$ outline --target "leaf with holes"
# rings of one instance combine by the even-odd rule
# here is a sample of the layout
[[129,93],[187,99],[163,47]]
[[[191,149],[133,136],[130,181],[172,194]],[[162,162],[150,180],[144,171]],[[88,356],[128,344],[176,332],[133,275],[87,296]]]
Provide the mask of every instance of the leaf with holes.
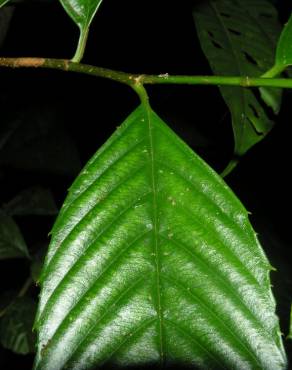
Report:
[[[277,21],[277,14],[272,5],[263,0],[247,0],[243,1],[235,0],[209,0],[200,2],[195,6],[194,17],[199,38],[202,48],[214,72],[219,75],[250,76],[260,76],[273,65],[275,47],[280,30],[280,26]],[[221,87],[220,90],[225,101],[231,112],[235,144],[235,154],[241,156],[256,143],[263,139],[272,127],[273,123],[265,111],[264,106],[256,92],[249,89],[238,87]],[[281,99],[281,90],[262,89],[262,97],[268,106],[272,106],[275,112],[279,111]]]
[[173,365],[179,367],[183,364],[212,369],[226,368],[231,369],[284,369],[286,364],[269,279],[270,266],[249,223],[247,212],[220,177],[172,132],[147,104],[136,109],[101,149],[91,159],[72,186],[52,232],[52,239],[41,278],[41,295],[36,322],[38,333],[38,346],[35,369],[88,369],[110,365],[124,366],[158,364]]

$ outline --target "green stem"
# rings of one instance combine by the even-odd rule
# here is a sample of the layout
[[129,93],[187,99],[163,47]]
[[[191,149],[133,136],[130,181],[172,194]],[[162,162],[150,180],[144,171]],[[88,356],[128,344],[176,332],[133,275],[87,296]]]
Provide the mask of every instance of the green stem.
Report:
[[261,77],[266,78],[273,78],[279,75],[284,71],[286,67],[282,65],[277,65],[277,64],[275,65],[261,76]]
[[85,50],[88,36],[89,30],[89,25],[88,27],[84,27],[80,28],[80,34],[78,43],[76,51],[74,56],[71,61],[74,63],[80,63],[81,59],[82,60]]
[[132,86],[134,90],[137,94],[139,97],[141,102],[145,107],[149,107],[149,98],[147,92],[145,88],[142,84],[137,81],[137,83],[133,85]]
[[26,293],[32,284],[33,282],[33,280],[31,276],[29,276],[24,283],[19,292],[17,296],[19,297],[23,297]]
[[0,67],[25,68],[29,67],[36,68],[43,68],[75,72],[88,75],[105,78],[125,84],[134,87],[135,85],[156,84],[176,84],[199,85],[235,86],[248,87],[271,87],[292,89],[292,79],[278,78],[255,77],[241,76],[196,76],[174,75],[163,74],[159,75],[144,75],[132,74],[108,69],[89,65],[72,62],[68,60],[60,59],[28,58],[0,58]]
[[233,158],[233,160],[232,158],[226,167],[222,172],[221,174],[220,174],[222,178],[226,177],[229,173],[230,174],[237,165],[239,163],[239,159],[237,158]]

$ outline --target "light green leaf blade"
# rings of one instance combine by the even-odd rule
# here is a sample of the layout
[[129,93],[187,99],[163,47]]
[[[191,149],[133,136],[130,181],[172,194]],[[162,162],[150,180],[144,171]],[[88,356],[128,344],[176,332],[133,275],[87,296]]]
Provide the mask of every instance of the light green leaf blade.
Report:
[[282,32],[277,45],[276,55],[276,59],[275,63],[278,68],[284,69],[288,66],[292,65],[292,13]]
[[6,3],[10,1],[11,0],[0,0],[0,8],[6,4]]
[[24,257],[29,258],[29,253],[27,247],[20,230],[17,225],[11,217],[0,210],[0,260],[9,258],[13,258]]
[[[276,42],[281,28],[277,20],[277,13],[273,6],[264,0],[249,0],[245,1],[233,0],[207,0],[198,2],[194,10],[194,18],[200,43],[214,73],[219,75],[250,76],[256,77],[261,75],[273,65]],[[263,139],[273,126],[273,123],[264,110],[264,104],[252,90],[238,87],[221,87],[220,91],[231,113],[235,145],[235,154],[240,157],[255,144]],[[261,89],[262,98],[268,106],[272,107],[275,113],[279,111],[281,100],[281,90]]]
[[0,320],[0,341],[2,346],[18,354],[26,354],[34,352],[35,336],[32,331],[33,323],[36,310],[36,304],[30,297],[22,297],[16,299],[7,309],[4,316]]
[[42,288],[35,328],[39,331],[35,369],[90,369],[110,364],[121,366],[159,364],[185,364],[207,369],[283,369],[286,365],[269,279],[270,266],[259,244],[248,220],[247,212],[222,179],[167,127],[149,106],[139,106],[88,163],[72,186],[52,232],[52,238],[40,281]]
[[67,13],[72,19],[79,28],[80,30],[80,37],[79,42],[76,53],[73,59],[76,62],[80,62],[83,56],[84,51],[87,39],[89,28],[94,16],[102,2],[102,0],[59,0]]
[[292,337],[292,306],[291,304],[290,315],[290,323],[289,332],[287,338],[288,339],[290,339],[291,341]]

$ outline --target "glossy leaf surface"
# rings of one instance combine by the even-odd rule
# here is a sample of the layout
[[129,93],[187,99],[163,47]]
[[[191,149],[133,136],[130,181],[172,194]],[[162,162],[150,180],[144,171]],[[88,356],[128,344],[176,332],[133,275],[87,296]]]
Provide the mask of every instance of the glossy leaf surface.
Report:
[[[200,43],[214,73],[219,75],[250,76],[260,76],[274,64],[274,56],[276,43],[281,29],[277,19],[277,13],[273,6],[264,0],[247,0],[243,1],[235,0],[208,0],[198,2],[194,11],[194,18]],[[272,107],[275,112],[279,111],[281,99],[281,94],[280,90],[262,89],[262,99],[266,102],[264,103],[252,90],[239,87],[221,87],[220,91],[231,113],[235,144],[235,155],[242,155],[255,144],[264,138],[273,126],[273,122],[269,118],[264,110],[265,103]]]
[[28,249],[21,233],[17,225],[12,218],[0,210],[0,260],[2,259],[22,257],[29,257]]
[[41,297],[35,326],[38,331],[38,347],[35,368],[43,370],[99,368],[104,365],[115,364],[119,366],[159,364],[180,366],[184,364],[207,369],[284,369],[286,361],[282,346],[269,279],[270,266],[259,244],[248,220],[247,212],[222,179],[167,127],[149,106],[139,106],[88,163],[72,186],[52,232],[52,239],[41,278]]
[[89,26],[92,20],[102,1],[103,0],[59,0],[68,14],[73,20],[80,28],[84,28]]
[[94,16],[102,2],[102,0],[60,0],[60,1],[67,13],[78,26],[80,30],[80,36],[79,41],[75,55],[73,59],[74,62],[80,62],[83,56],[86,44],[87,38],[88,33],[90,25]]
[[36,304],[31,298],[27,297],[23,297],[21,298],[17,298],[7,309],[4,316],[0,320],[0,341],[3,347],[8,349],[16,353],[22,354],[26,354],[34,352],[34,348],[35,340],[34,335],[32,331],[33,322],[35,314],[36,308]]
[[285,25],[280,37],[277,47],[276,56],[276,65],[281,66],[284,68],[290,65],[292,65],[292,15],[291,15],[289,20],[286,25]]

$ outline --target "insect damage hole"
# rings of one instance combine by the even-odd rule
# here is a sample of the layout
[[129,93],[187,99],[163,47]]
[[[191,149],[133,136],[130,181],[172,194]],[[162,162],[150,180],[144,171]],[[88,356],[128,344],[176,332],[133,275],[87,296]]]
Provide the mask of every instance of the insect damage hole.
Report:
[[231,28],[228,28],[228,31],[233,34],[239,36],[243,35],[242,34],[241,32]]
[[248,53],[249,52],[243,51],[244,56],[247,61],[252,64],[256,66],[258,66],[258,65],[257,61]]
[[219,43],[214,40],[211,40],[214,47],[216,47],[218,49],[223,49],[223,48]]
[[260,131],[256,126],[254,122],[252,122],[252,120],[247,117],[246,121],[253,129],[255,133],[259,136],[263,136],[264,134],[264,132]]
[[260,13],[259,15],[262,17],[270,19],[274,16],[273,15],[269,13]]
[[220,15],[223,17],[227,18],[231,18],[231,15],[225,12],[221,12]]
[[252,110],[253,114],[256,118],[260,118],[258,111],[256,109],[253,104],[249,103],[248,105],[251,110]]

